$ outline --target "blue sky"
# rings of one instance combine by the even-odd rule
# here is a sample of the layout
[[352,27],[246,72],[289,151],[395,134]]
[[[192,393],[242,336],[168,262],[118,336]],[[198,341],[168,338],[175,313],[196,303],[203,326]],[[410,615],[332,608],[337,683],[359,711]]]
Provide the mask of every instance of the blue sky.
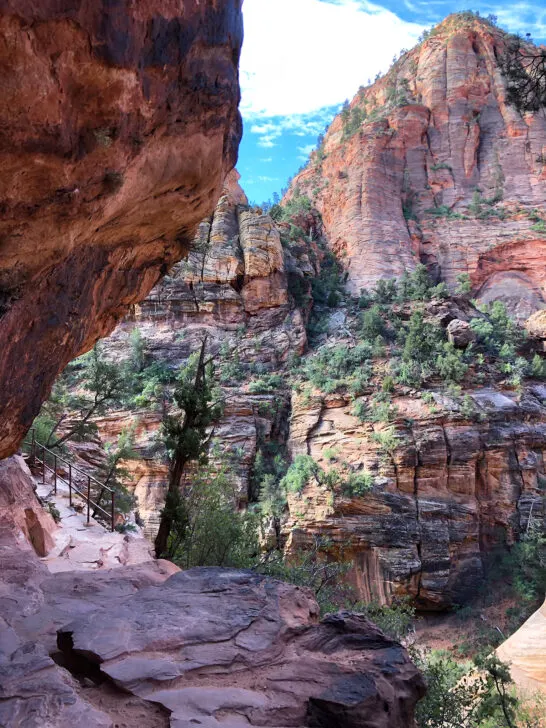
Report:
[[242,111],[244,122],[244,134],[237,166],[242,178],[241,183],[250,200],[260,204],[285,186],[287,181],[305,161],[317,138],[346,98],[352,98],[360,85],[364,85],[379,72],[385,72],[400,50],[412,48],[422,30],[440,21],[451,12],[472,9],[484,15],[496,14],[500,26],[512,32],[531,32],[536,42],[546,42],[546,0],[485,1],[467,0],[375,0],[244,0],[245,40],[241,62]]

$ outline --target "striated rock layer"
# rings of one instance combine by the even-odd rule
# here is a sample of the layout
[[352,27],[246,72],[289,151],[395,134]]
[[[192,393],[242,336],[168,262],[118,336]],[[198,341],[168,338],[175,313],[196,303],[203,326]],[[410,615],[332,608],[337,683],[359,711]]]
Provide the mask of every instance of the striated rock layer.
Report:
[[348,463],[357,470],[364,468],[374,475],[374,488],[360,497],[348,497],[311,481],[300,494],[289,494],[290,517],[284,527],[290,549],[309,546],[317,536],[326,538],[341,555],[355,564],[349,576],[361,598],[389,602],[393,595],[410,596],[420,608],[439,609],[466,602],[482,581],[484,560],[493,547],[512,543],[527,528],[530,517],[539,522],[545,518],[546,387],[537,384],[520,392],[481,389],[468,392],[475,416],[470,420],[447,395],[434,394],[435,402],[431,407],[415,396],[395,397],[393,401],[398,408],[394,447],[386,453],[373,437],[389,426],[360,423],[342,397],[315,398],[308,402],[297,396],[293,402],[289,446],[293,455],[309,455],[328,469],[332,460]]
[[[228,176],[223,194],[212,217],[202,223],[188,259],[176,265],[144,302],[134,308],[132,312],[102,344],[107,356],[117,361],[126,359],[130,350],[130,334],[137,328],[145,345],[145,358],[175,368],[183,364],[207,335],[211,351],[217,352],[223,344],[230,352],[227,360],[265,372],[282,369],[289,358],[304,353],[307,341],[303,312],[295,307],[288,290],[287,274],[303,277],[304,273],[282,246],[278,229],[269,216],[249,208],[247,199],[238,184],[238,174],[234,172]],[[290,397],[279,390],[271,395],[248,393],[248,374],[240,379],[223,385],[226,407],[223,417],[215,429],[215,436],[225,449],[238,452],[234,485],[239,505],[244,506],[248,500],[251,474],[259,438],[267,438],[286,421]],[[114,412],[96,422],[104,442],[114,441],[124,428],[133,427],[140,459],[125,463],[133,477],[132,488],[138,500],[138,510],[150,539],[155,537],[166,493],[167,466],[154,456],[152,444],[161,422],[162,410],[151,410]]]
[[539,691],[546,693],[546,601],[516,632],[497,649],[497,653],[502,660],[510,665],[510,673],[515,683],[525,691],[533,694]]
[[[495,298],[503,298],[517,315],[524,319],[546,301],[546,225],[542,222],[546,197],[546,119],[542,113],[523,115],[507,105],[505,86],[498,62],[504,47],[504,33],[481,20],[467,21],[454,14],[439,26],[428,40],[403,55],[384,78],[359,92],[351,104],[347,122],[339,115],[329,128],[320,154],[314,153],[304,171],[294,178],[289,195],[299,191],[309,195],[322,214],[330,247],[343,257],[349,276],[348,286],[356,293],[383,277],[398,276],[421,260],[453,289],[459,274],[469,274],[476,297],[487,302]],[[355,113],[367,116],[356,128],[347,127]]]
[[240,135],[238,63],[242,37],[241,0],[166,0],[62,3],[3,0],[0,4],[0,71],[4,81],[0,128],[0,162],[3,172],[0,187],[0,458],[14,452],[58,374],[72,358],[90,348],[97,339],[111,331],[130,305],[144,298],[162,274],[185,253],[200,221],[211,212],[219,196],[227,172],[234,166]]

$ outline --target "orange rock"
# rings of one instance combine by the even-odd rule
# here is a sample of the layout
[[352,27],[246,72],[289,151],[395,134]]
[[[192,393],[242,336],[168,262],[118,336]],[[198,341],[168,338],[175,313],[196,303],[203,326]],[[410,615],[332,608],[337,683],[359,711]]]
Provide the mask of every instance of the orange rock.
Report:
[[[341,115],[336,118],[325,136],[323,160],[314,154],[306,168],[293,181],[288,197],[296,190],[309,195],[322,214],[331,250],[341,254],[349,274],[348,287],[356,294],[363,287],[373,286],[380,278],[398,276],[422,260],[454,290],[460,273],[470,273],[476,298],[489,302],[492,297],[504,299],[522,321],[546,301],[546,238],[532,230],[534,209],[544,210],[546,203],[545,167],[542,154],[546,144],[546,121],[541,113],[521,115],[512,107],[506,106],[504,81],[497,61],[503,51],[504,33],[479,20],[463,21],[457,16],[450,16],[429,39],[401,57],[384,78],[359,92],[351,104],[351,109],[361,108],[368,116],[353,135],[344,135]],[[472,205],[476,189],[480,189],[481,214]],[[438,217],[427,211],[440,208]],[[445,215],[449,209],[459,217]]]
[[25,1],[4,3],[0,16],[0,63],[4,80],[0,146],[2,218],[0,222],[0,458],[13,453],[62,367],[113,329],[130,305],[144,298],[158,280],[186,251],[200,221],[210,213],[218,200],[226,174],[234,166],[240,135],[238,60],[242,37],[241,1],[151,0],[145,3],[109,2],[58,5]]

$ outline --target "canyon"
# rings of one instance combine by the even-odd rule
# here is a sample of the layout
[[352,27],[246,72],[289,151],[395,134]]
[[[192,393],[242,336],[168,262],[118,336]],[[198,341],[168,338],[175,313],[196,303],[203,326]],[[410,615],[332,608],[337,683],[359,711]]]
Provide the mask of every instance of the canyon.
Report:
[[[404,647],[387,637],[363,616],[340,612],[321,620],[314,596],[307,590],[244,570],[193,569],[181,573],[176,566],[153,558],[141,535],[106,534],[101,524],[63,503],[60,514],[49,496],[36,496],[37,480],[17,451],[57,377],[70,361],[111,332],[127,313],[130,318],[161,312],[165,334],[170,314],[198,313],[204,326],[215,329],[219,317],[228,329],[253,321],[252,337],[262,342],[256,361],[283,361],[293,350],[302,354],[306,343],[304,314],[291,306],[278,232],[272,221],[250,210],[236,209],[236,246],[229,234],[222,249],[224,230],[234,225],[234,204],[244,206],[244,197],[234,184],[216,215],[220,231],[202,222],[199,239],[224,268],[220,275],[203,257],[199,274],[175,281],[172,301],[139,303],[190,249],[200,222],[213,212],[227,175],[234,168],[240,138],[238,63],[243,34],[240,0],[113,2],[0,2],[1,77],[5,80],[0,157],[4,169],[0,223],[0,724],[11,727],[140,725],[144,728],[195,725],[411,727],[416,701],[424,694],[424,680],[410,660]],[[267,416],[256,417],[264,398],[235,398],[230,415],[238,421],[247,414],[248,432],[244,444],[264,428],[275,426]],[[147,485],[158,483],[165,469],[143,465]],[[148,525],[153,527],[162,498],[150,494]],[[240,467],[241,506],[245,503],[248,468]],[[57,548],[66,533],[63,517],[73,521],[71,536],[62,549]],[[45,474],[41,487],[58,488]],[[182,344],[183,358],[193,342]],[[123,413],[111,417],[112,424],[123,418]]]

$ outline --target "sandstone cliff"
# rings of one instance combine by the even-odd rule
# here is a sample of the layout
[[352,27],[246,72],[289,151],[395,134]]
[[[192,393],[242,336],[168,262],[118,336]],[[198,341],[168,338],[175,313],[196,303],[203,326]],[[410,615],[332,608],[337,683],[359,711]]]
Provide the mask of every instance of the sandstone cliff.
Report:
[[[278,230],[270,217],[250,209],[235,172],[229,176],[214,215],[202,223],[188,259],[176,265],[146,300],[136,307],[103,344],[107,356],[120,363],[126,360],[130,349],[130,334],[137,329],[144,342],[147,362],[160,362],[174,371],[187,361],[206,335],[211,351],[219,355],[218,361],[226,403],[224,415],[214,432],[226,450],[238,452],[235,476],[239,506],[245,506],[249,499],[250,481],[259,438],[268,438],[280,429],[285,428],[290,399],[288,388],[268,394],[248,392],[247,383],[253,374],[280,371],[291,357],[303,354],[307,341],[303,312],[295,307],[288,290],[287,273],[303,278],[304,274],[292,259],[287,261]],[[124,428],[135,426],[137,448],[143,459],[126,463],[134,476],[132,488],[138,500],[138,512],[151,539],[155,536],[167,484],[167,467],[149,450],[162,420],[161,407],[115,411],[96,421],[103,442],[113,442]],[[222,358],[222,345],[229,352]]]
[[[222,383],[228,406],[214,434],[225,450],[236,452],[235,480],[239,508],[260,497],[254,481],[257,454],[269,441],[288,448],[291,457],[308,454],[327,471],[341,463],[347,470],[369,472],[374,478],[373,490],[355,497],[310,481],[299,494],[289,494],[278,537],[290,553],[311,547],[318,537],[331,543],[339,558],[354,562],[349,578],[361,599],[388,602],[395,596],[409,595],[420,608],[437,609],[464,602],[482,581],[485,561],[491,549],[516,540],[531,518],[544,518],[544,450],[546,446],[546,392],[539,382],[529,383],[519,392],[508,383],[488,382],[483,364],[482,384],[465,384],[466,402],[436,382],[426,402],[418,388],[398,386],[391,400],[396,413],[391,422],[362,422],[353,414],[354,398],[345,393],[297,392],[300,369],[287,367],[305,348],[308,299],[300,291],[322,275],[309,234],[318,224],[311,212],[299,213],[288,223],[274,225],[270,217],[249,209],[233,174],[212,218],[203,222],[194,250],[115,331],[103,344],[108,355],[121,363],[129,357],[131,331],[140,330],[149,361],[162,361],[174,368],[185,362],[207,334],[213,352],[229,343],[228,359],[236,358],[239,372]],[[153,439],[160,425],[161,410],[126,408],[97,421],[102,442],[111,442],[133,422],[140,458],[129,463],[140,517],[150,538],[154,538],[167,482],[167,468],[153,452]],[[315,303],[317,316],[327,327],[317,343],[333,356],[338,345],[355,346],[359,319],[350,298],[333,309]],[[464,330],[464,320],[480,313],[460,300],[458,304],[433,300],[426,306],[445,327],[452,319]],[[388,361],[381,360],[374,379],[362,391],[360,400],[373,406]],[[256,390],[252,385],[266,373],[282,373],[274,392]],[[376,436],[394,429],[394,446],[385,454]],[[269,294],[273,280],[277,288],[274,298]]]
[[435,609],[464,603],[475,593],[483,579],[486,559],[492,548],[511,543],[527,528],[530,517],[541,523],[546,516],[544,493],[546,436],[546,387],[536,384],[519,393],[485,388],[467,391],[474,408],[472,418],[460,411],[460,405],[446,393],[436,392],[431,404],[426,404],[416,392],[392,398],[398,412],[393,426],[396,440],[387,454],[373,436],[389,428],[384,424],[360,423],[344,396],[315,397],[309,402],[297,396],[293,400],[289,446],[293,455],[310,455],[326,469],[341,460],[357,470],[364,468],[377,476],[372,490],[355,498],[310,481],[300,493],[289,496],[289,518],[284,527],[291,548],[308,547],[318,535],[331,541],[339,555],[355,564],[349,576],[362,600],[390,601],[393,595],[410,596],[420,608]]
[[186,252],[199,222],[214,209],[227,171],[235,164],[240,135],[238,61],[242,38],[241,0],[172,3],[168,0],[66,3],[4,0],[0,5],[0,71],[4,80],[0,142],[1,184],[0,261],[0,458],[14,452],[58,374],[69,361],[112,330],[131,304],[145,297],[161,275]]
[[454,291],[458,274],[470,274],[474,295],[482,301],[504,299],[522,319],[544,304],[546,297],[546,245],[544,213],[546,198],[546,120],[542,113],[522,115],[506,103],[505,83],[498,64],[505,44],[504,33],[481,19],[467,20],[454,14],[432,31],[428,39],[400,57],[388,73],[375,84],[361,89],[348,108],[333,121],[318,151],[314,152],[306,168],[293,180],[288,198],[298,191],[309,195],[322,213],[327,237],[348,271],[350,289],[356,293],[383,278],[399,275],[422,260]]

